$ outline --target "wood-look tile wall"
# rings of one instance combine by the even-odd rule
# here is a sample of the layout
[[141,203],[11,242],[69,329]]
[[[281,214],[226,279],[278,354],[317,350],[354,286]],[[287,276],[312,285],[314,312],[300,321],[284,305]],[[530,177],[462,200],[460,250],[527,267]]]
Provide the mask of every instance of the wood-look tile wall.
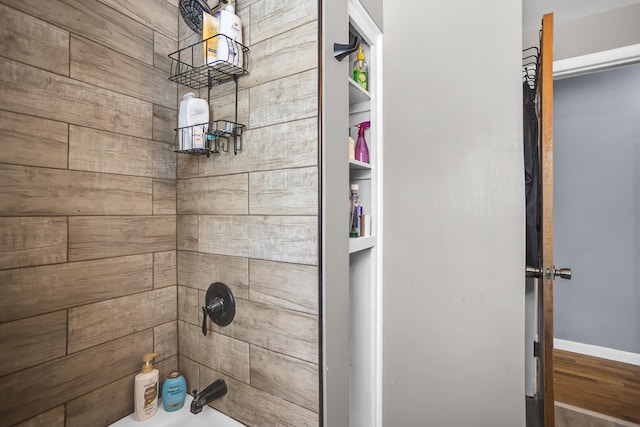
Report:
[[176,191],[177,161],[171,147],[176,119],[176,86],[168,80],[168,54],[177,48],[179,15],[176,1],[102,0],[0,0],[0,380],[11,393],[0,401],[0,426],[18,425],[77,426],[104,426],[133,411],[133,379],[144,353],[157,351],[161,376],[178,367]]
[[[238,1],[238,15],[242,18],[244,39],[249,48],[249,75],[239,78],[238,121],[247,125],[242,152],[203,157],[181,156],[178,160],[177,209],[178,328],[180,368],[186,376],[190,389],[202,389],[218,378],[225,378],[229,393],[211,405],[248,425],[317,426],[319,421],[318,262],[318,125],[317,2],[308,0],[286,2],[256,1]],[[208,320],[209,335],[201,333],[202,307],[208,286],[218,280],[231,287],[236,300],[236,317],[230,326],[220,328]],[[213,88],[211,107],[213,119],[233,119],[233,83]],[[198,39],[180,21],[180,45]]]

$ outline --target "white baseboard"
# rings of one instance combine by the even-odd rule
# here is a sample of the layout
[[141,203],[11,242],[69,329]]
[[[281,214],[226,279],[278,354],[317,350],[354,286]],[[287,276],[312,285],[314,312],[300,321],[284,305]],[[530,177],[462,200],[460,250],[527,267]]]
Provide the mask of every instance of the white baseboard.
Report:
[[593,72],[606,70],[615,67],[635,63],[640,61],[640,44],[636,44],[628,46],[566,59],[554,61],[553,66],[553,71],[554,79],[576,76]]
[[554,348],[575,353],[581,354],[633,365],[640,366],[640,354],[587,344],[560,339],[554,339]]

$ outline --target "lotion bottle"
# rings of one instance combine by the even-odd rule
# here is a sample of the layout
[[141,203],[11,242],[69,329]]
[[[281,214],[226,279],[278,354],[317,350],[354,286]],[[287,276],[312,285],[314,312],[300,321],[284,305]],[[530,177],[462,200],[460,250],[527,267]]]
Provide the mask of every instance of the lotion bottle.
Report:
[[153,358],[159,355],[156,353],[149,353],[144,355],[142,359],[144,363],[141,372],[135,376],[134,389],[134,418],[138,421],[143,421],[150,418],[156,414],[158,405],[158,385],[159,373],[158,369],[154,369],[152,362]]
[[223,5],[220,10],[219,33],[225,37],[218,37],[218,59],[226,62],[238,68],[243,68],[243,56],[242,45],[243,41],[242,32],[241,20],[235,13],[235,9],[233,4],[233,0],[221,0]]

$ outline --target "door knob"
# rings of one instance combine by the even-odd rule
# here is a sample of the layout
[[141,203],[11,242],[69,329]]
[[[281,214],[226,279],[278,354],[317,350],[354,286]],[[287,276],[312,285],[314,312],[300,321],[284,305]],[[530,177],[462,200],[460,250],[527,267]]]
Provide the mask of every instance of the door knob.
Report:
[[569,268],[565,268],[555,269],[554,267],[554,275],[555,277],[559,277],[567,280],[571,280],[572,276],[572,270]]

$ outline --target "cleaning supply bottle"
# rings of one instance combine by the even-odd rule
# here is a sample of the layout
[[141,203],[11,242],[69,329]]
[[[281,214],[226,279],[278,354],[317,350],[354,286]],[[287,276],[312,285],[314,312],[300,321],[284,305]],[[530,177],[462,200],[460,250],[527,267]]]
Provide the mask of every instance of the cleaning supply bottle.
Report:
[[351,205],[350,226],[349,237],[360,237],[361,222],[361,217],[363,213],[363,209],[359,199],[359,184],[352,184],[350,188],[351,190],[351,198],[350,196]]
[[154,369],[152,362],[153,358],[159,355],[156,353],[149,353],[144,355],[142,359],[144,363],[141,372],[135,376],[134,389],[134,406],[135,414],[134,416],[137,421],[142,421],[150,418],[155,415],[157,411],[158,389],[158,381],[159,373],[158,369]]
[[354,126],[359,128],[357,141],[355,147],[355,160],[357,160],[365,163],[369,163],[369,152],[367,144],[365,137],[365,131],[370,128],[370,121],[366,121]]
[[348,146],[349,148],[349,160],[355,160],[355,142],[351,136],[351,129],[349,128]]
[[162,400],[165,411],[170,412],[178,410],[183,407],[186,396],[186,382],[184,377],[177,371],[173,371],[168,375],[163,384],[162,389]]
[[359,50],[357,54],[357,59],[354,63],[353,72],[353,78],[356,83],[364,89],[368,91],[368,66],[364,59],[364,54],[362,45],[360,45]]
[[233,4],[233,0],[221,0],[222,6],[220,10],[219,33],[224,37],[219,37],[218,44],[218,59],[226,62],[236,67],[243,68],[243,59],[244,54],[242,48],[243,39],[242,34],[241,20],[235,13],[235,9]]

